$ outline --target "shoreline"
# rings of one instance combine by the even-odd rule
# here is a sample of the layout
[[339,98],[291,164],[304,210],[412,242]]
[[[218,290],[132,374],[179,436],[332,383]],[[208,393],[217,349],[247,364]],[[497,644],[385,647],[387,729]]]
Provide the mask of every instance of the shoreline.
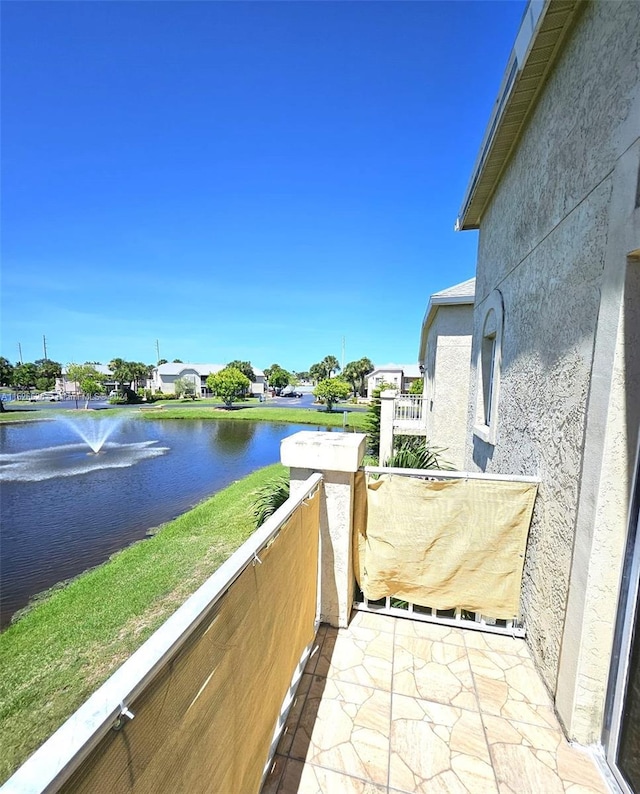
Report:
[[0,634],[0,665],[5,673],[0,679],[0,730],[4,737],[0,753],[0,782],[4,781],[78,706],[254,532],[253,507],[255,491],[287,471],[278,463],[259,469],[227,486],[171,521],[154,528],[154,533],[114,554],[107,561],[58,586]]

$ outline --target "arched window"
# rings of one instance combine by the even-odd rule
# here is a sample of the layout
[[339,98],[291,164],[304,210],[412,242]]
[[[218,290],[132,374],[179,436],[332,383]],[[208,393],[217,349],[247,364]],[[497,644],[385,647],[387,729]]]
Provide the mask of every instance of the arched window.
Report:
[[476,396],[476,420],[474,428],[474,434],[488,443],[495,444],[497,436],[497,420],[501,357],[503,318],[503,307],[502,296],[499,290],[494,290],[481,306],[484,311],[481,329],[481,336],[477,349],[477,363],[478,385]]

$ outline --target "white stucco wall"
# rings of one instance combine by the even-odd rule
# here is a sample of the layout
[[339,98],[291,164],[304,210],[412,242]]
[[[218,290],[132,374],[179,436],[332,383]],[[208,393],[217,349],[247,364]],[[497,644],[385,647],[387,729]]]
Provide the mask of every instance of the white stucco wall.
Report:
[[438,308],[427,332],[425,364],[425,385],[427,429],[427,438],[434,446],[444,448],[443,458],[457,469],[464,467],[471,345],[473,322],[473,307],[469,305],[443,305]]
[[[602,453],[627,455],[618,448],[628,431],[610,393],[614,380],[620,304],[628,253],[636,247],[635,199],[640,152],[638,143],[640,14],[636,3],[611,2],[585,4],[481,223],[476,286],[470,403],[467,428],[467,466],[486,470],[542,477],[527,551],[522,602],[531,649],[570,735],[582,741],[596,741],[600,730],[616,596],[626,512],[627,483],[611,491],[616,507],[605,508],[613,520],[598,524],[607,490],[603,478]],[[496,445],[490,445],[473,436],[477,390],[477,357],[486,301],[493,289],[501,290],[504,306],[504,328]],[[609,551],[607,583],[585,607],[587,583],[599,575],[591,563],[605,548]],[[595,671],[585,643],[595,640],[601,653]],[[580,485],[588,469],[592,469],[589,491]],[[609,328],[605,339],[601,326],[606,318]]]
[[197,370],[187,367],[178,374],[162,374],[154,370],[154,390],[160,388],[164,394],[175,394],[175,382],[180,378],[186,378],[194,382],[196,386],[196,393],[199,394],[200,384],[200,375]]
[[402,371],[396,370],[375,370],[367,379],[367,397],[370,398],[373,396],[373,391],[378,388],[383,383],[394,386],[398,391],[402,391],[402,381],[403,383]]

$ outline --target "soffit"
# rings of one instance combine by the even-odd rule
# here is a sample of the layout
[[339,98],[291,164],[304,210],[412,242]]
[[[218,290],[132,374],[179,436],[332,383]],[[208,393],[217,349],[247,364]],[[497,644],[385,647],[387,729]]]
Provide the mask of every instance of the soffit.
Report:
[[518,61],[517,44],[511,54],[503,82],[503,86],[488,126],[457,222],[456,229],[478,229],[483,214],[524,129],[529,116],[557,58],[562,45],[580,7],[584,4],[584,0],[549,0],[541,13],[527,50]]

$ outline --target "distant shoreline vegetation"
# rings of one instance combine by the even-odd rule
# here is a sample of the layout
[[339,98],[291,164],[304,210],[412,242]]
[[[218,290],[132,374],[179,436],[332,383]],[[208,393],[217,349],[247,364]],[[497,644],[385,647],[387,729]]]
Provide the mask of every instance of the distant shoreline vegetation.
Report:
[[[366,411],[348,411],[346,418],[339,405],[330,413],[323,408],[266,407],[253,403],[247,406],[240,404],[229,409],[224,407],[219,401],[210,401],[189,401],[179,405],[172,401],[165,404],[155,403],[127,408],[111,408],[92,412],[98,416],[127,414],[132,417],[155,420],[259,421],[308,425],[337,428],[346,427],[350,430],[364,431]],[[77,410],[54,409],[48,410],[30,409],[28,404],[20,408],[12,406],[0,416],[0,422],[22,422],[49,419],[61,414],[76,414]]]

